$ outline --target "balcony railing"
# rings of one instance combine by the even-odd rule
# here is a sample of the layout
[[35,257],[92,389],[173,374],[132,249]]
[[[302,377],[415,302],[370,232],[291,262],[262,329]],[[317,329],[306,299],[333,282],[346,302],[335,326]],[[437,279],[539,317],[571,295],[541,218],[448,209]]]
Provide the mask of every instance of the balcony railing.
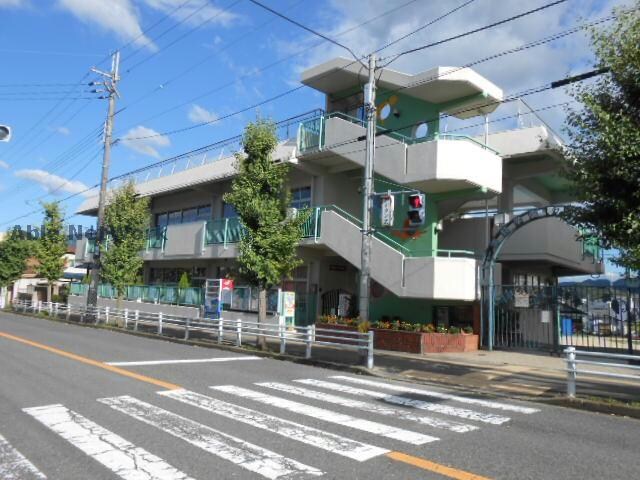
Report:
[[[360,126],[364,128],[366,125],[364,121],[341,112],[335,112],[327,113],[323,112],[317,117],[306,120],[300,123],[298,128],[297,149],[300,154],[323,150],[331,145],[326,146],[325,137],[325,131],[326,121],[331,118],[339,118]],[[405,144],[410,145],[431,141],[444,140],[455,140],[471,142],[482,148],[497,154],[499,153],[487,145],[469,136],[461,134],[440,133],[438,132],[420,137],[408,136],[382,127],[378,125],[377,128],[378,135],[385,135]]]
[[[134,285],[124,287],[126,288],[123,296],[123,300],[176,305],[191,305],[198,306],[203,304],[203,289],[196,287],[182,288],[171,286],[157,285],[146,285],[142,286]],[[98,291],[98,297],[103,298],[118,299],[117,289],[111,285],[105,284],[100,284]],[[85,284],[77,283],[71,283],[69,293],[72,295],[82,296],[86,294],[89,286]]]
[[154,249],[162,249],[164,252],[164,248],[166,241],[166,234],[167,226],[160,226],[158,227],[150,228],[147,233],[147,250]]

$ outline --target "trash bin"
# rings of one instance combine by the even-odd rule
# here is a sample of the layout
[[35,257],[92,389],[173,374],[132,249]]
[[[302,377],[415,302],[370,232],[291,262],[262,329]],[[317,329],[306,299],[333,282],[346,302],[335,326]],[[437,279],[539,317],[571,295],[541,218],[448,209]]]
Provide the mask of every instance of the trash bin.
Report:
[[561,319],[561,334],[566,336],[574,334],[573,333],[573,320],[570,318],[565,317]]

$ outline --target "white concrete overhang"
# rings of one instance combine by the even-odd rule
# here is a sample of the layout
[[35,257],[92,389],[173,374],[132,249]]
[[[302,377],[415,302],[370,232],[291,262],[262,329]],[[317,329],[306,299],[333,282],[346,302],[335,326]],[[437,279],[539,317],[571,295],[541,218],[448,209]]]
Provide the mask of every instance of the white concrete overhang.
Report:
[[[229,179],[236,175],[236,156],[229,156],[204,165],[189,168],[173,174],[152,179],[135,185],[137,193],[143,197],[152,197],[197,187],[205,184],[217,182]],[[288,162],[295,158],[295,146],[288,142],[281,142],[276,148],[273,157],[275,162]],[[98,200],[98,194],[84,200],[75,214],[97,216]],[[109,193],[113,190],[110,188]]]
[[[384,68],[377,73],[379,87],[388,90],[402,89],[403,93],[436,104],[452,104],[442,112],[464,119],[492,112],[496,109],[503,98],[503,90],[470,68],[448,67],[439,66],[423,72],[413,75]],[[367,82],[368,76],[366,69],[360,64],[346,58],[339,57],[303,71],[300,82],[326,94],[334,94]],[[457,104],[458,99],[461,103]]]

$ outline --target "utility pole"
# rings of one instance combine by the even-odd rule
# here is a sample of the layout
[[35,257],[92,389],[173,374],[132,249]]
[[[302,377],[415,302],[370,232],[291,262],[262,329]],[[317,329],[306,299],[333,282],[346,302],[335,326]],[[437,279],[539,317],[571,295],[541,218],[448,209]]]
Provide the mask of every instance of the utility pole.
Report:
[[375,79],[376,59],[375,54],[370,54],[369,61],[368,83],[364,87],[364,106],[367,120],[366,131],[366,145],[363,190],[363,215],[361,261],[359,292],[359,314],[361,321],[369,321],[370,287],[370,268],[372,235],[373,179],[375,150],[376,116],[375,94],[376,92]]
[[91,272],[90,281],[87,297],[87,307],[97,307],[98,287],[100,275],[102,246],[105,239],[104,224],[105,207],[107,192],[112,141],[113,123],[114,118],[116,97],[120,97],[117,88],[117,84],[120,79],[119,74],[119,66],[120,54],[117,50],[112,56],[112,65],[111,72],[104,72],[94,68],[91,70],[105,77],[103,82],[92,82],[92,85],[103,85],[105,90],[95,90],[96,93],[103,91],[109,95],[101,98],[108,98],[108,109],[104,132],[104,147],[101,180],[99,196],[97,227]]

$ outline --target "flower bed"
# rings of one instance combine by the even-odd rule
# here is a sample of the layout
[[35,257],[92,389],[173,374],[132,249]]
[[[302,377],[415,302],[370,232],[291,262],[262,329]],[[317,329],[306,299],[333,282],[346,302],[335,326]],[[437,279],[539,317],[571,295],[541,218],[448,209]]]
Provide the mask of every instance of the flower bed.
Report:
[[[374,333],[374,347],[378,349],[420,354],[429,353],[454,353],[474,351],[478,350],[479,337],[466,328],[464,332],[453,326],[448,331],[442,328],[436,329],[431,324],[413,324],[396,320],[392,322],[384,320],[374,324],[372,329]],[[358,319],[345,319],[334,317],[321,317],[315,327],[337,330],[352,331],[358,331]],[[364,326],[369,330],[369,324]]]

